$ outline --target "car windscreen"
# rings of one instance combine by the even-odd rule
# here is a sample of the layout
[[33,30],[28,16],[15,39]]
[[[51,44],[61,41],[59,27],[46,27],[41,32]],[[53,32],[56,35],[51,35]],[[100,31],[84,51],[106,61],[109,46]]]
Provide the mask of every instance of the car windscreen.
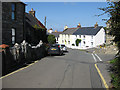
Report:
[[63,47],[65,47],[65,45],[60,45]]

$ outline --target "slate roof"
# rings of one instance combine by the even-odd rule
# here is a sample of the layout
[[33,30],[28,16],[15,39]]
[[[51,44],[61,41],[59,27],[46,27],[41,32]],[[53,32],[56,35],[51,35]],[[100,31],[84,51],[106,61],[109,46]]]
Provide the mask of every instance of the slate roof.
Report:
[[74,32],[73,35],[95,35],[99,32],[102,27],[103,26],[98,26],[97,28],[91,27],[84,27],[77,29],[78,30]]
[[96,28],[92,27],[88,27],[74,28],[69,28],[63,31],[62,34],[66,34],[77,35],[96,35],[100,30],[103,26],[99,26]]
[[53,33],[49,33],[49,36],[51,34],[55,36],[55,37],[59,37],[59,34],[63,33],[61,32],[51,32]]
[[64,34],[71,34],[71,35],[79,28],[69,28],[65,30],[61,33]]
[[30,24],[30,25],[34,27],[36,25],[39,27],[46,29],[44,25],[36,18],[31,15],[32,14],[26,13],[25,14],[25,18],[26,22]]

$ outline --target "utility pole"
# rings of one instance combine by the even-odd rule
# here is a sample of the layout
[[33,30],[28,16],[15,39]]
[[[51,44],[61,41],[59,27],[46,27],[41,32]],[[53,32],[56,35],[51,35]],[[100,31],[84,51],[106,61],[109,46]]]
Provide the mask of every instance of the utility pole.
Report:
[[46,28],[46,15],[45,17],[45,21],[44,24]]

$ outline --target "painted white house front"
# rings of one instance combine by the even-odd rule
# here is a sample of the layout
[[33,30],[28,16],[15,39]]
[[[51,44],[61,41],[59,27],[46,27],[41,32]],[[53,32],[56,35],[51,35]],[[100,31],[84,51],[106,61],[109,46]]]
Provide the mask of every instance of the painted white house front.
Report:
[[[62,32],[64,33],[59,34],[58,43],[61,44],[65,44],[67,47],[77,49],[84,49],[96,47],[100,45],[103,45],[105,42],[105,31],[103,27],[102,26],[98,26],[96,27],[83,27],[71,28],[67,28],[67,29]],[[78,46],[76,46],[76,41],[78,39],[82,41],[80,41]]]

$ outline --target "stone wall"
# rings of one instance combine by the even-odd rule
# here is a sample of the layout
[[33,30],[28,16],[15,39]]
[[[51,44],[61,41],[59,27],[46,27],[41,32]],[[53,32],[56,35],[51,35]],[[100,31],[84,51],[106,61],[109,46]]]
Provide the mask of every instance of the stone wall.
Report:
[[39,47],[32,48],[32,46],[26,45],[26,51],[25,48],[24,48],[23,52],[20,45],[20,48],[16,49],[14,45],[14,47],[5,48],[1,53],[0,51],[0,56],[2,53],[2,75],[5,75],[18,69],[31,63],[37,60],[39,60],[44,57],[46,56],[46,49],[44,44],[43,44]]
[[12,3],[10,2],[2,2],[2,43],[10,45],[12,45],[12,33],[11,29],[14,28],[16,29],[16,43],[20,43],[24,40],[23,39],[24,34],[23,36],[24,28],[24,19],[25,9],[25,5],[22,3],[18,2],[14,3],[16,4],[16,19],[14,20],[11,19],[12,8],[11,7]]

